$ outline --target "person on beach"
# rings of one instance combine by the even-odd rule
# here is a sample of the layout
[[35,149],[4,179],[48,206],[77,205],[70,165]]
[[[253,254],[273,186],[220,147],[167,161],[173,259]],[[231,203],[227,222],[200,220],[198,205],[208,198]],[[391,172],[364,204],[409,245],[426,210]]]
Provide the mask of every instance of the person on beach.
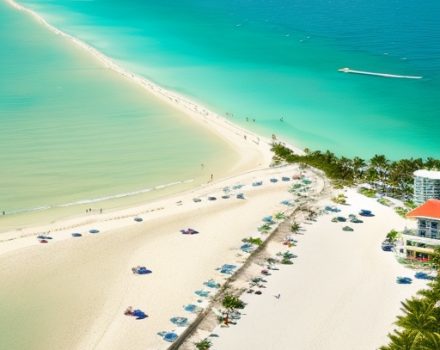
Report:
[[279,294],[275,295],[276,300],[277,299],[280,299],[280,296],[282,295]]
[[210,179],[210,181],[213,181],[213,174],[211,174]]
[[103,211],[103,210],[101,207],[100,212],[101,215]]

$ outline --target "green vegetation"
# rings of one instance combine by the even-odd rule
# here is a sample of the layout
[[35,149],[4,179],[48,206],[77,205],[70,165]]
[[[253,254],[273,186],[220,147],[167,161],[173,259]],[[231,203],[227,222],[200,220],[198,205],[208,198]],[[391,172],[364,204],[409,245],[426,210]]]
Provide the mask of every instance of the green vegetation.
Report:
[[270,232],[271,228],[272,227],[268,224],[264,224],[258,228],[258,231],[265,234],[269,232]]
[[281,212],[277,212],[274,216],[275,219],[279,221],[282,220],[284,220],[286,216],[285,215],[285,214]]
[[277,253],[277,256],[281,257],[281,264],[289,265],[293,264],[292,259],[297,257],[296,256],[296,255],[288,251],[287,251],[283,253],[281,252]]
[[404,204],[408,209],[412,209],[411,210],[416,208],[417,206],[412,200],[408,200],[407,201],[406,200]]
[[399,232],[393,229],[392,230],[388,232],[386,236],[386,240],[390,242],[396,242],[397,239],[399,235]]
[[363,195],[368,197],[371,198],[375,198],[377,193],[374,189],[370,189],[363,187],[362,186],[359,190],[359,193],[363,194]]
[[382,197],[383,198],[379,198],[378,201],[381,204],[387,206],[391,206],[392,204],[392,203],[389,199]]
[[228,312],[232,311],[236,309],[242,309],[245,307],[245,303],[238,297],[231,294],[226,294],[223,298],[222,302],[222,306],[226,309],[228,310]]
[[404,218],[406,217],[406,215],[409,211],[408,209],[401,207],[398,207],[394,208],[394,211],[399,215]]
[[258,237],[257,238],[251,237],[247,238],[246,238],[242,240],[245,243],[247,243],[259,246],[263,243],[262,239]]
[[337,197],[332,198],[332,201],[337,204],[345,205],[347,203],[346,200],[346,196],[344,194],[340,194],[336,196]]
[[309,151],[302,155],[294,154],[292,150],[278,143],[272,144],[272,150],[275,154],[275,158],[291,163],[297,163],[303,166],[310,166],[322,170],[328,178],[348,185],[364,183],[370,184],[374,190],[398,198],[408,198],[412,196],[413,178],[413,171],[420,169],[440,169],[440,160],[429,158],[425,160],[418,158],[404,159],[396,161],[390,161],[383,155],[376,155],[367,161],[358,157],[351,159],[344,157],[338,157],[333,153],[329,151],[324,152],[318,151]]
[[296,233],[294,234],[298,233],[301,228],[300,224],[299,224],[296,222],[295,222],[290,226],[290,230],[292,233]]
[[212,344],[212,343],[209,339],[205,338],[199,342],[193,344],[195,345],[197,350],[207,350],[211,348]]
[[440,252],[440,246],[432,257],[431,263],[437,271],[437,276],[433,281],[428,284],[428,289],[422,290],[418,292],[416,297],[413,297],[402,302],[402,308],[403,316],[398,316],[395,324],[400,328],[388,335],[390,340],[389,344],[380,348],[382,350],[427,350],[440,349]]

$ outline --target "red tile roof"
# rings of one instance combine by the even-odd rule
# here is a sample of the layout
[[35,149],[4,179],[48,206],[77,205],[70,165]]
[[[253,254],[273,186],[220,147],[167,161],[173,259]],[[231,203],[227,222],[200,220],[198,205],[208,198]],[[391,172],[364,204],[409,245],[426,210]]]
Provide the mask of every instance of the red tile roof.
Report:
[[440,219],[440,200],[434,199],[429,199],[429,200],[420,206],[410,212],[406,215],[409,218],[420,217],[429,218]]

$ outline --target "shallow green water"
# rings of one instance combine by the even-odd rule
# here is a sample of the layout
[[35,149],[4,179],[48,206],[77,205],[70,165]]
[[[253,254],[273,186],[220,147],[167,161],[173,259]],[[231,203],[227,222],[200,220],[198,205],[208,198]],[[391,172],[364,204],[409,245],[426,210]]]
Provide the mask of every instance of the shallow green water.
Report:
[[[160,103],[132,83],[105,69],[93,59],[61,38],[56,36],[25,14],[11,9],[5,3],[0,2],[0,68],[2,78],[0,84],[0,211],[5,210],[7,214],[18,211],[92,201],[91,207],[101,206],[92,200],[139,191],[147,191],[155,186],[195,179],[196,182],[206,178],[224,164],[232,162],[235,156],[225,144],[187,120],[185,116]],[[203,172],[200,163],[206,164]]]

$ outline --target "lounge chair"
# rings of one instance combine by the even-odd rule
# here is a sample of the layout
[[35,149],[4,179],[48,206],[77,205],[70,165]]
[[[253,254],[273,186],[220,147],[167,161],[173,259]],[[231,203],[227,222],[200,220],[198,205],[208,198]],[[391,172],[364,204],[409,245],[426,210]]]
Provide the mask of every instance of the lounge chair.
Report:
[[219,288],[220,286],[220,284],[211,279],[209,281],[202,283],[206,286],[210,288]]
[[196,292],[195,290],[195,294],[199,296],[200,297],[208,297],[210,292],[208,291],[201,290],[197,290]]
[[253,245],[249,243],[246,243],[244,244],[239,248],[243,251],[247,253],[251,253],[251,252],[256,249],[255,248]]
[[142,222],[143,220],[143,219],[139,217],[135,217],[134,220],[134,221],[138,222]]
[[80,233],[72,233],[72,235],[71,233],[72,237],[80,237],[83,235]]
[[214,201],[218,199],[214,196],[209,196],[208,199],[210,201]]
[[228,274],[232,275],[237,266],[229,264],[224,264],[223,266],[217,269],[220,273],[224,274]]
[[349,226],[344,226],[343,229],[343,231],[347,231],[350,232],[355,230]]
[[89,233],[94,234],[101,232],[97,229],[91,229],[90,228]]
[[275,178],[271,178],[270,181],[270,182],[275,183],[279,182],[277,181],[279,180]]
[[236,195],[236,198],[239,199],[245,199],[244,194],[242,193],[240,193]]
[[201,199],[199,198],[193,198],[193,201],[197,203],[197,202],[201,202]]
[[50,236],[46,235],[40,235],[36,237],[38,238],[36,239],[49,240],[54,239]]
[[189,304],[184,306],[184,310],[188,312],[193,313],[197,312],[200,308],[193,304]]
[[375,215],[371,212],[373,211],[362,209],[361,210],[359,213],[360,216],[369,217],[371,217]]
[[136,317],[137,321],[138,320],[144,319],[148,317],[149,316],[142,311],[138,309],[135,309],[134,311],[133,309],[132,316]]
[[263,217],[262,221],[270,224],[274,224],[274,222],[272,216],[265,216],[267,217]]
[[170,319],[170,323],[171,322],[177,326],[182,327],[186,326],[188,322],[188,319],[184,317],[174,317]]
[[172,332],[167,332],[162,336],[163,340],[164,340],[168,342],[174,342],[178,337],[178,335],[176,333]]
[[198,234],[199,232],[191,228],[187,228],[189,229],[182,229],[179,231],[183,234],[188,235]]
[[282,179],[282,181],[286,182],[290,181],[290,178],[285,176],[283,176]]
[[399,284],[410,284],[412,283],[412,279],[408,277],[399,277],[401,276],[397,277],[396,282]]
[[415,274],[415,278],[425,280],[434,280],[434,277],[433,276],[429,276],[426,272],[416,272]]
[[132,269],[135,274],[143,275],[147,274],[151,274],[152,272],[152,271],[143,266],[139,266],[141,267],[137,267],[133,269]]

